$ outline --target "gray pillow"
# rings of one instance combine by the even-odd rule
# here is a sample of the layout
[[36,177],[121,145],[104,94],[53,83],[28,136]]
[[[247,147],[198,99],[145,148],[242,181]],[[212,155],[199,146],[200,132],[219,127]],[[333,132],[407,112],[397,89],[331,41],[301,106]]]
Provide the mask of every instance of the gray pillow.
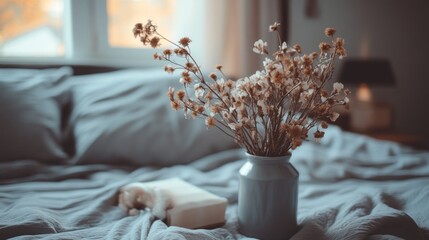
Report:
[[184,119],[183,112],[177,112],[172,110],[166,93],[169,86],[179,86],[178,78],[157,70],[123,70],[118,72],[73,77],[71,82],[76,83],[72,88],[73,109],[70,120],[71,132],[74,136],[76,144],[76,155],[73,160],[78,163],[130,163],[138,165],[170,165],[186,163],[211,153],[230,148],[234,145],[233,141],[216,129],[207,130],[202,120],[190,120]]
[[0,161],[4,161],[20,159],[33,159],[43,161],[54,162],[68,158],[61,147],[62,138],[61,129],[61,121],[60,96],[61,90],[57,88],[58,84],[73,74],[71,68],[65,67],[58,69],[37,70],[25,69],[0,69]]

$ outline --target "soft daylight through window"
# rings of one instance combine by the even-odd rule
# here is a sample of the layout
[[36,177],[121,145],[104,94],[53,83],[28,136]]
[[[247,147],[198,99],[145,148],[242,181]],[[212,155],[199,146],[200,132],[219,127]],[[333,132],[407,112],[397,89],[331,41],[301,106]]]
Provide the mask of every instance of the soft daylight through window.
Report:
[[35,1],[21,0],[2,0],[0,3],[0,56],[43,56],[47,57],[60,56],[64,56],[64,45],[62,29],[63,29],[63,15],[64,7],[63,0],[39,0]]
[[157,25],[163,29],[163,35],[168,38],[172,38],[173,32],[172,24],[175,12],[177,1],[175,0],[107,0],[108,18],[108,37],[109,45],[113,47],[127,47],[125,48],[134,47],[142,47],[130,36],[130,28],[134,23],[143,21],[145,19],[151,19],[155,21]]

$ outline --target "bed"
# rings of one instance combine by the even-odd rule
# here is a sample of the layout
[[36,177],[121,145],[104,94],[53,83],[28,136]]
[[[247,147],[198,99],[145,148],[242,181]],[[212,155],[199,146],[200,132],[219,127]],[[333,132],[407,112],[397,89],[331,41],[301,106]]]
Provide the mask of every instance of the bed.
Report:
[[[76,76],[70,68],[38,70],[30,69],[0,69],[0,239],[243,239],[249,239],[237,231],[237,209],[238,171],[245,161],[242,149],[236,149],[232,141],[215,130],[206,130],[203,123],[184,119],[183,114],[171,111],[165,93],[169,86],[178,84],[175,78],[153,70],[127,70]],[[335,126],[330,126],[322,143],[306,142],[294,152],[291,161],[300,173],[298,215],[299,230],[291,239],[429,239],[429,152],[416,150],[391,142],[375,140],[365,136],[343,131]],[[158,180],[177,177],[228,200],[225,225],[212,229],[188,229],[168,226],[146,211],[136,216],[127,216],[117,205],[118,189],[128,183]]]

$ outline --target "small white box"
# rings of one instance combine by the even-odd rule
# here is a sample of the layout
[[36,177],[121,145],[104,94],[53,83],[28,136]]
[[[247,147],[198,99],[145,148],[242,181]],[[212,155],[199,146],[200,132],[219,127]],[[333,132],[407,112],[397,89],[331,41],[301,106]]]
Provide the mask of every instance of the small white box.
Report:
[[172,208],[168,210],[167,209],[166,220],[167,225],[194,229],[197,228],[209,228],[223,225],[225,221],[225,212],[227,204],[227,199],[222,197],[217,196],[182,180],[178,178],[169,179],[149,182],[145,182],[145,185],[166,191],[170,195],[172,203]]

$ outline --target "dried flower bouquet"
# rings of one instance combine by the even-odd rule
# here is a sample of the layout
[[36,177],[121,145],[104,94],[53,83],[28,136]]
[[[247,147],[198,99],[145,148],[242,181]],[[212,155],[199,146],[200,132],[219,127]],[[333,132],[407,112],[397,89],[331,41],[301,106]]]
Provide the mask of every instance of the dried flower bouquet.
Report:
[[[261,156],[282,156],[290,154],[290,150],[297,148],[308,138],[309,129],[316,127],[314,134],[316,141],[324,136],[324,130],[328,127],[327,120],[334,122],[340,115],[334,111],[336,106],[342,105],[348,108],[349,100],[347,96],[350,92],[342,83],[333,83],[332,91],[326,90],[326,84],[332,77],[335,59],[344,57],[346,53],[344,46],[344,39],[334,37],[336,31],[332,28],[325,29],[325,34],[333,43],[322,42],[319,46],[320,52],[314,52],[310,54],[302,54],[301,46],[297,44],[291,47],[282,41],[279,31],[279,24],[275,23],[269,26],[269,31],[277,33],[278,39],[278,47],[270,59],[267,43],[259,40],[254,43],[253,51],[258,54],[267,55],[263,64],[263,69],[250,76],[235,80],[228,79],[222,70],[222,65],[216,66],[217,72],[205,76],[191,53],[190,39],[186,37],[182,38],[176,43],[162,36],[157,30],[157,26],[149,20],[145,25],[137,23],[133,30],[134,36],[139,38],[143,44],[158,48],[162,39],[174,45],[173,49],[164,49],[162,53],[156,53],[153,59],[169,62],[163,69],[169,73],[181,71],[180,82],[184,85],[183,89],[177,91],[170,87],[167,94],[171,102],[172,108],[176,110],[183,109],[186,117],[203,118],[207,127],[216,127],[232,138],[250,154]],[[189,88],[193,90],[191,96]]]

